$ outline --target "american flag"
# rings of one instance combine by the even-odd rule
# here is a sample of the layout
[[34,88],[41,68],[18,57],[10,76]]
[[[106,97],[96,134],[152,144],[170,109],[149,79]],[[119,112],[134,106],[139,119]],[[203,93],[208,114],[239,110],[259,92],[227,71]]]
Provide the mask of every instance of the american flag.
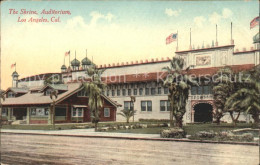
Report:
[[70,51],[66,52],[65,51],[65,56],[68,56],[70,53]]
[[170,44],[172,42],[177,40],[177,33],[173,33],[169,35],[166,39],[166,44]]
[[255,26],[259,25],[259,16],[255,18],[250,22],[250,29],[254,28]]
[[16,63],[15,63],[11,65],[11,69],[15,67],[16,65]]

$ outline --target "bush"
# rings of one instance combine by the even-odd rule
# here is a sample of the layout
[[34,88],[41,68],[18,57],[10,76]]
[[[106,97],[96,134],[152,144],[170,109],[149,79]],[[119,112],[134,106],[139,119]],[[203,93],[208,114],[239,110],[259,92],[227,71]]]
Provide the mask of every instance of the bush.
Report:
[[170,120],[168,119],[139,119],[140,122],[170,122]]
[[197,136],[199,138],[214,138],[216,135],[217,134],[212,131],[208,132],[204,131],[200,131],[194,135]]
[[171,128],[169,129],[165,129],[161,131],[160,136],[162,138],[185,138],[186,134],[184,130],[180,128]]

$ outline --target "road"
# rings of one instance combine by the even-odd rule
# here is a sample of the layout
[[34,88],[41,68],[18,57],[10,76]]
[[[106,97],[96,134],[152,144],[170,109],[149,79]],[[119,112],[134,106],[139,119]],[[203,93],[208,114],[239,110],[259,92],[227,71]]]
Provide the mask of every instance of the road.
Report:
[[3,164],[33,164],[31,165],[41,164],[70,165],[68,164],[105,165],[120,165],[124,164],[143,165],[205,165],[234,165],[258,165],[258,146],[233,145],[223,144],[192,143],[186,142],[153,141],[133,140],[127,140],[103,138],[91,138],[69,137],[47,136],[7,134],[1,134],[1,160]]

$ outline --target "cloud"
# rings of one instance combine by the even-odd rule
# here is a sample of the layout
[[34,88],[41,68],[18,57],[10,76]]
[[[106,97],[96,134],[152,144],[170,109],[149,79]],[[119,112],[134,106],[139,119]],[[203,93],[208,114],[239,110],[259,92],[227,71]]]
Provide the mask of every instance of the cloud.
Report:
[[79,16],[76,16],[72,18],[67,21],[67,27],[70,28],[74,28],[79,26],[82,27],[86,27],[87,26],[84,21],[83,17]]
[[196,16],[198,17],[195,17],[193,21],[194,21],[195,25],[199,27],[203,27],[204,22],[206,21],[205,17],[201,16]]
[[181,9],[175,10],[170,9],[172,8],[166,8],[165,10],[165,14],[169,16],[169,17],[174,16],[176,17],[180,15],[178,14],[180,14],[182,10]]
[[90,15],[92,18],[90,22],[90,25],[96,25],[96,24],[99,19],[103,19],[109,21],[107,22],[111,22],[111,20],[115,18],[115,16],[109,12],[110,13],[104,14],[106,15],[99,13],[101,12],[94,11],[90,13]]
[[213,13],[209,16],[209,19],[210,23],[215,24],[217,24],[221,18],[222,16],[215,12]]
[[222,12],[222,17],[226,19],[231,17],[233,14],[233,13],[230,9],[226,8],[224,8]]
[[222,13],[213,12],[209,17],[209,19],[210,23],[215,24],[217,24],[221,19],[225,19],[232,18],[230,17],[234,14],[233,13],[230,9],[226,8],[225,7],[222,11]]

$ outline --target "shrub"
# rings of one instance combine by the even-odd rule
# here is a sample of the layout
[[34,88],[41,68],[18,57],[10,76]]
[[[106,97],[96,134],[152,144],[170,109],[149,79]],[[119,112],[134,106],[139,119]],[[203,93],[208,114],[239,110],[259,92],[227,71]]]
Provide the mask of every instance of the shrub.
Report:
[[165,138],[185,138],[186,134],[184,130],[180,128],[172,128],[168,129],[165,129],[161,131],[160,136],[160,137]]
[[139,121],[142,122],[170,122],[170,120],[168,119],[144,119],[140,118]]

